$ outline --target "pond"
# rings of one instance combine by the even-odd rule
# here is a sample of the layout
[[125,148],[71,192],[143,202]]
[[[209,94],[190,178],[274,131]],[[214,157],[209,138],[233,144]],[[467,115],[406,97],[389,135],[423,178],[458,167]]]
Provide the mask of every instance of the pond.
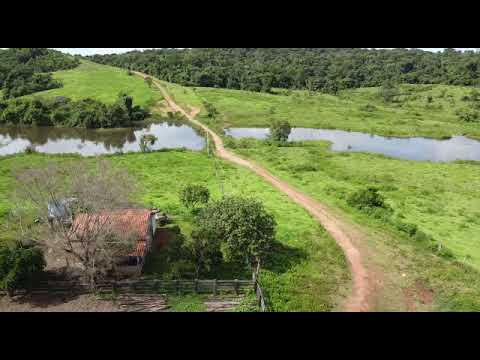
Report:
[[34,127],[0,127],[0,156],[14,154],[22,152],[29,146],[34,146],[38,153],[58,154],[75,153],[84,156],[90,156],[120,152],[140,152],[140,139],[143,134],[154,134],[158,139],[155,144],[151,146],[152,150],[183,148],[191,150],[202,150],[205,145],[205,139],[197,131],[187,124],[177,121],[166,121],[156,123],[139,125],[131,128],[94,130],[74,128]]
[[[339,152],[366,152],[382,154],[391,157],[409,160],[440,162],[448,162],[458,160],[471,160],[480,161],[480,141],[475,140],[462,136],[456,136],[446,140],[441,140],[419,137],[404,138],[386,137],[357,132],[351,132],[339,130],[331,130],[300,128],[293,128],[288,141],[323,140],[332,142],[331,150]],[[225,131],[226,135],[229,135],[237,139],[251,137],[249,138],[264,139],[269,135],[269,129],[259,128],[232,128]]]

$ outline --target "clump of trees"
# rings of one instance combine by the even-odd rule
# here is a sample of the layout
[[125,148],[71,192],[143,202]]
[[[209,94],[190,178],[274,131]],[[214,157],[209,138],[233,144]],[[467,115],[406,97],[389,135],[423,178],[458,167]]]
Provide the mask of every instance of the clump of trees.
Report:
[[[198,278],[202,276],[211,276],[212,272],[222,268],[222,264],[227,263],[233,269],[239,269],[257,271],[265,261],[269,252],[273,248],[276,231],[276,223],[274,217],[266,211],[263,205],[255,199],[229,196],[207,204],[196,213],[195,220],[195,227],[189,237],[183,236],[178,229],[175,238],[169,242],[169,246],[162,255],[170,267],[169,273],[180,277],[188,275]],[[201,197],[206,201],[206,195]]]
[[5,50],[0,50],[0,89],[3,89],[3,97],[6,99],[18,97],[41,91],[57,88],[62,86],[61,82],[52,78],[50,72],[74,68],[80,64],[78,59],[60,52],[43,48],[12,48]]
[[88,98],[77,101],[73,101],[65,97],[57,97],[52,99],[36,98],[31,99],[27,98],[13,99],[8,101],[0,101],[0,124],[74,127],[85,128],[105,128],[126,127],[131,125],[135,121],[143,121],[148,115],[148,111],[138,106],[133,106],[133,98],[124,93],[120,93],[117,100],[114,104],[105,104],[100,101]]
[[180,201],[186,208],[190,209],[194,209],[197,205],[202,204],[207,204],[210,199],[210,194],[209,189],[204,186],[200,185],[189,185],[184,187],[180,193]]
[[320,48],[195,48],[191,49],[159,49],[108,55],[95,55],[89,58],[95,62],[137,70],[164,80],[188,86],[216,87],[252,91],[270,92],[272,88],[297,89],[326,92],[335,94],[344,89],[363,87],[380,87],[388,78],[399,84],[438,84],[476,86],[480,81],[480,54],[472,51],[464,52],[449,49],[436,53],[415,49]]
[[285,120],[273,120],[271,123],[270,128],[270,132],[269,139],[274,141],[283,142],[284,142],[288,141],[288,139],[291,133],[292,128],[289,122]]
[[23,289],[29,290],[42,274],[43,271],[46,266],[46,262],[44,258],[43,251],[38,247],[32,244],[24,244],[20,242],[15,242],[14,244],[0,243],[0,289],[4,289],[11,298],[15,295],[16,290]]

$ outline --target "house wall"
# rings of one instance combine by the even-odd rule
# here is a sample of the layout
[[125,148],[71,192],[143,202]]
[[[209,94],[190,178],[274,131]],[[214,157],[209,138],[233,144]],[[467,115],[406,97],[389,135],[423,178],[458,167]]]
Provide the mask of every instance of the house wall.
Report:
[[155,236],[157,224],[156,220],[155,215],[151,215],[150,218],[150,226],[149,233],[147,241],[147,250],[150,251],[152,247],[153,240]]

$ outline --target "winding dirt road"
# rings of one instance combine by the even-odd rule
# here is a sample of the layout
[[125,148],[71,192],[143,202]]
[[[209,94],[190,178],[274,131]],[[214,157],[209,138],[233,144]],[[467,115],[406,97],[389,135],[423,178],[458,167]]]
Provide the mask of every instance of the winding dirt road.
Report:
[[[289,184],[275,177],[264,168],[225,149],[222,139],[214,132],[195,118],[198,113],[198,109],[189,113],[175,103],[160,82],[153,80],[153,84],[158,87],[172,111],[181,113],[191,122],[208,133],[213,140],[216,148],[216,154],[220,157],[231,162],[247,168],[259,175],[289,197],[295,202],[307,210],[313,217],[317,219],[336,241],[343,250],[348,260],[352,276],[353,286],[353,291],[341,307],[342,311],[358,312],[373,311],[373,296],[376,289],[375,280],[375,274],[369,271],[365,266],[362,260],[362,253],[355,243],[361,241],[360,238],[365,235],[353,229],[343,222],[329,211],[327,207],[296,189]],[[147,75],[136,72],[137,75],[145,78]]]

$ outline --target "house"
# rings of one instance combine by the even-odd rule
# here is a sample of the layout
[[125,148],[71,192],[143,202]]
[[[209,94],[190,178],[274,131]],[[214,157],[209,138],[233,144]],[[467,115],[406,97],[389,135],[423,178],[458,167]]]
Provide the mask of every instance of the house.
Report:
[[119,238],[134,237],[136,240],[134,247],[127,251],[118,254],[117,268],[122,273],[128,275],[140,275],[147,255],[152,248],[153,240],[155,236],[159,211],[150,209],[122,209],[109,212],[94,214],[79,214],[74,220],[71,229],[79,239],[87,234],[97,231],[103,227]]

